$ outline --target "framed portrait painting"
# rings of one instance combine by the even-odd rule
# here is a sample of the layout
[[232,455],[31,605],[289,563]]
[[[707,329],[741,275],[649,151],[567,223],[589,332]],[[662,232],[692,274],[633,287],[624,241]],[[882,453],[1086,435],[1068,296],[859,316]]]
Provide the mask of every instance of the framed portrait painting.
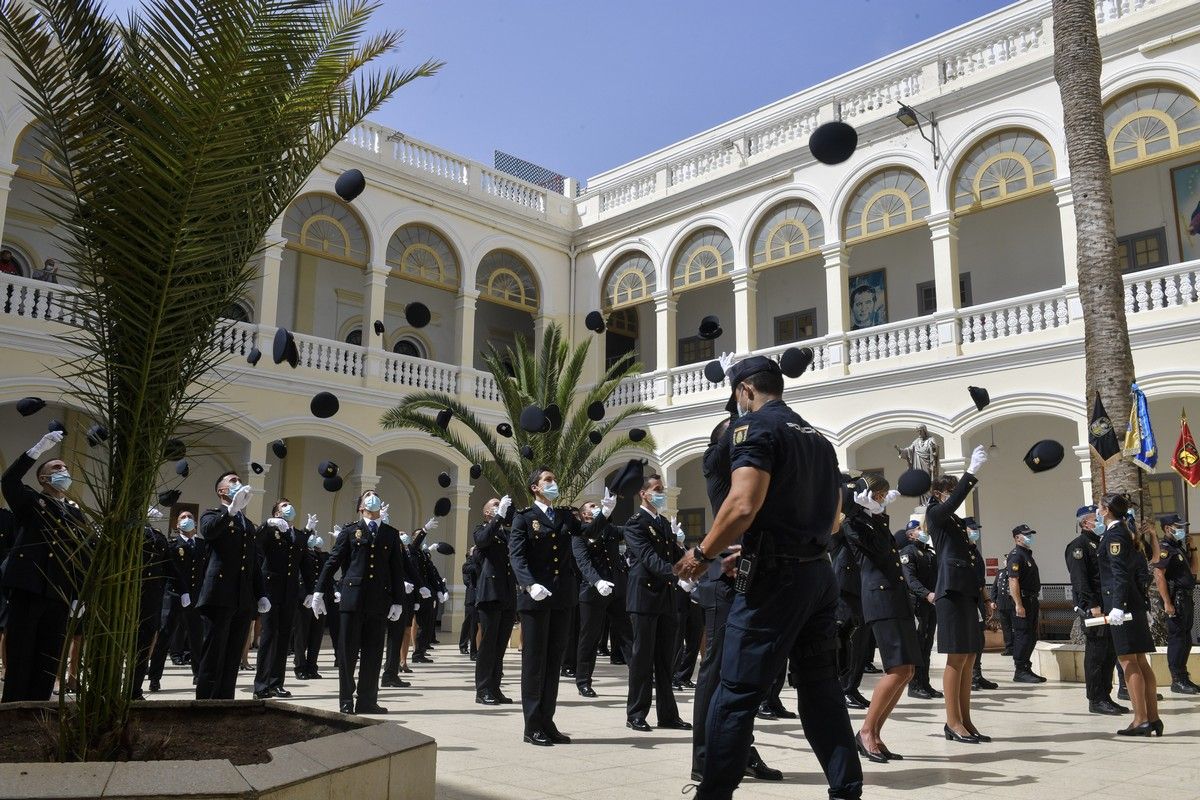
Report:
[[1181,261],[1188,261],[1200,259],[1200,161],[1171,169],[1171,178]]
[[883,268],[849,277],[849,299],[851,330],[860,330],[888,322],[887,299],[886,270]]

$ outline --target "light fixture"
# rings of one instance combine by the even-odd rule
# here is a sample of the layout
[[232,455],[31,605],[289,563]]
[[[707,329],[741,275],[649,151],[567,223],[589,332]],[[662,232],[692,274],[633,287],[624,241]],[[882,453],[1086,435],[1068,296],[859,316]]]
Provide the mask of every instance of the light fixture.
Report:
[[998,449],[998,445],[996,445],[994,438],[994,424],[991,428],[991,443],[988,449],[990,453],[990,451],[994,451]]
[[406,142],[406,135],[400,131],[396,131],[387,137],[387,141],[392,142]]
[[[927,116],[908,105],[901,103],[894,117],[907,128],[916,127],[920,135],[932,146],[933,164],[936,169],[939,162],[939,148],[936,140],[937,134],[937,124],[934,114]],[[930,125],[932,136],[926,134],[920,122],[923,117]]]

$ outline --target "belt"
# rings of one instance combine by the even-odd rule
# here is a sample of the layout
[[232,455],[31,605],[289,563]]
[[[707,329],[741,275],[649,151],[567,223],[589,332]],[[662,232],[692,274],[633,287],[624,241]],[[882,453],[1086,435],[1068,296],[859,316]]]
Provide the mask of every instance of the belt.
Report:
[[779,562],[788,563],[806,563],[824,559],[828,562],[829,558],[827,553],[823,552],[808,556],[788,555],[775,555],[774,559]]

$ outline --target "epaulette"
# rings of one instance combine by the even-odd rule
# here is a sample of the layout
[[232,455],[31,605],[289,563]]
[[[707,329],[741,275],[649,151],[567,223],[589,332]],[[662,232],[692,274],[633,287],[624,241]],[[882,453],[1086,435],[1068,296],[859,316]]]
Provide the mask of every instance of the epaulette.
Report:
[[517,510],[516,513],[523,514],[533,510],[534,506],[530,506],[528,507],[523,508]]

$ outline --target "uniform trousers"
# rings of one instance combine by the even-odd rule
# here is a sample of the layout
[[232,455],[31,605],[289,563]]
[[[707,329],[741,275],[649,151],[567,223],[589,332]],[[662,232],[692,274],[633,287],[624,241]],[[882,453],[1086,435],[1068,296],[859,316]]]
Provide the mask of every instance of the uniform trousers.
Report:
[[203,626],[202,640],[199,663],[196,675],[196,699],[233,699],[243,649],[256,613],[253,607],[243,612],[230,607],[207,606],[198,610]]
[[580,626],[576,660],[576,683],[579,688],[592,683],[598,646],[606,623],[612,632],[612,653],[619,653],[628,660],[629,654],[627,647],[629,620],[626,613],[623,599],[617,601],[614,595],[581,601],[579,605]]
[[314,617],[310,608],[301,607],[296,613],[293,625],[293,668],[296,673],[305,674],[317,672],[317,665],[325,630],[324,618]]
[[521,664],[521,696],[526,736],[539,731],[548,734],[558,731],[554,721],[562,660],[570,625],[570,607],[519,611],[522,633]]
[[478,625],[476,602],[465,604],[465,611],[459,639],[459,650],[465,650],[472,655],[476,655],[477,651],[476,636]]
[[[341,663],[339,669],[339,701],[342,706],[353,703],[357,689],[358,709],[377,705],[380,671],[382,660],[387,619],[385,614],[342,610],[339,630]],[[358,680],[356,685],[355,668],[358,667]]]
[[1024,618],[1013,615],[1013,638],[1012,655],[1016,671],[1031,671],[1032,667],[1031,660],[1038,636],[1038,630],[1040,615],[1040,603],[1037,597],[1023,598],[1023,604],[1026,614]]
[[1098,702],[1111,699],[1114,670],[1117,664],[1117,657],[1108,626],[1099,626],[1095,628],[1084,628],[1085,644],[1084,664],[1087,699],[1091,702]]
[[803,562],[783,561],[774,570],[760,572],[747,593],[735,595],[729,614],[723,647],[720,683],[710,702],[706,734],[707,752],[697,798],[704,800],[731,798],[742,778],[750,752],[755,713],[790,656],[793,661],[799,699],[799,713],[804,732],[828,780],[830,796],[855,800],[861,796],[863,779],[850,720],[837,677],[837,637],[835,617],[838,591],[832,566],[826,558]]
[[930,688],[930,679],[929,674],[931,654],[935,639],[936,633],[937,618],[935,606],[922,598],[914,600],[914,616],[921,657],[921,662],[915,665],[915,674],[910,686],[918,688]]
[[702,596],[706,600],[702,603],[705,625],[706,647],[697,675],[693,709],[693,727],[692,772],[703,772],[707,749],[706,738],[706,725],[711,699],[720,681],[722,657],[729,613],[735,593],[731,582],[721,579],[711,582],[711,592],[702,587]]
[[1000,625],[1003,637],[1005,650],[1011,651],[1013,647],[1014,637],[1014,630],[1013,625],[1014,613],[1011,607],[1000,608],[999,605],[994,614]]
[[382,671],[384,676],[391,678],[399,678],[400,655],[403,644],[403,637],[410,629],[415,613],[413,609],[414,603],[406,599],[402,604],[403,609],[400,618],[395,621],[386,621],[386,648]]
[[515,610],[511,608],[503,608],[501,601],[489,601],[475,604],[480,630],[480,638],[475,665],[475,679],[476,695],[481,696],[487,693],[498,694],[503,670],[503,658],[509,643],[516,616]]
[[872,625],[863,623],[861,618],[839,627],[839,680],[844,693],[858,692],[868,658],[875,645]]
[[676,620],[673,612],[660,614],[630,613],[633,635],[632,656],[628,663],[627,721],[645,720],[649,711],[653,693],[658,721],[659,726],[673,723],[680,720],[672,686]]
[[45,597],[20,589],[9,589],[5,642],[6,652],[6,672],[1,702],[45,701],[50,699],[64,643],[69,605],[57,597]]
[[[254,691],[260,693],[283,687],[288,649],[292,641],[292,631],[297,610],[301,608],[297,599],[281,598],[277,604],[273,602],[269,612],[261,615],[261,619]],[[300,609],[308,613],[312,612],[308,609]]]
[[158,635],[151,655],[148,674],[151,680],[161,681],[167,655],[181,655],[184,649],[191,653],[190,666],[192,674],[196,677],[203,640],[203,620],[193,605],[183,609],[178,594],[167,592],[164,596]]
[[577,653],[580,636],[580,613],[579,606],[577,605],[571,609],[570,625],[564,650],[562,668],[573,671],[577,670]]
[[142,686],[148,671],[156,636],[161,626],[162,596],[158,595],[142,599],[136,639],[136,655],[134,671],[132,678],[132,694],[136,697],[142,693]]
[[704,613],[702,608],[685,595],[678,593],[683,599],[677,607],[678,615],[674,668],[674,682],[682,684],[691,680],[699,654],[700,645],[704,630]]
[[1192,647],[1192,631],[1194,616],[1194,598],[1192,589],[1177,589],[1171,593],[1176,612],[1175,617],[1168,617],[1166,621],[1167,635],[1167,659],[1173,681],[1185,681],[1189,680],[1188,660]]
[[414,646],[413,656],[426,655],[434,637],[435,611],[436,601],[434,597],[426,599],[421,599],[415,617],[417,624]]

